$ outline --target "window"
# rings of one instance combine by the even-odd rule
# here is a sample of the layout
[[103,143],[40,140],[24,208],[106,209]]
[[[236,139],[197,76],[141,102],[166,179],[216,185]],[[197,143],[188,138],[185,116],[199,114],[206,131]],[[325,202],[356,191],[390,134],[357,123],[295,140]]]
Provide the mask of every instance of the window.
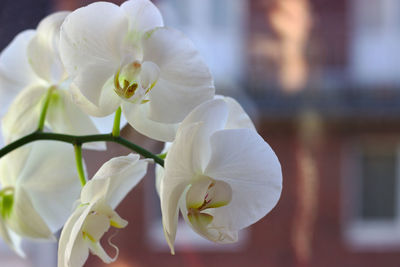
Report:
[[400,146],[396,142],[386,141],[382,138],[381,140],[369,140],[353,145],[350,149],[346,149],[345,161],[345,173],[343,181],[343,191],[342,206],[344,222],[344,231],[345,237],[349,244],[356,248],[361,249],[372,247],[376,249],[378,245],[381,248],[400,248],[400,150]]
[[159,0],[158,5],[164,17],[165,24],[178,29],[182,31],[193,40],[210,69],[217,84],[225,85],[241,81],[245,74],[245,66],[244,62],[246,61],[245,43],[246,37],[244,33],[248,1],[242,0]]
[[400,68],[400,34],[400,1],[396,0],[352,0],[352,7],[350,15],[351,20],[350,45],[350,73],[354,81],[359,84],[368,85],[380,84],[389,85],[400,85],[400,77],[397,72]]

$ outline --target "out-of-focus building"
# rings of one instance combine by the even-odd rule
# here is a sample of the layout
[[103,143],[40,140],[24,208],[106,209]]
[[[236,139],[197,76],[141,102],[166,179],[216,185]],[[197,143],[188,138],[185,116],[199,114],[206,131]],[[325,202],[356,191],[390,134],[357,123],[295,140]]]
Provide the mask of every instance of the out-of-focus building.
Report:
[[[215,79],[217,92],[232,95],[239,100],[257,123],[259,132],[273,148],[281,161],[283,173],[283,192],[277,207],[263,219],[242,233],[239,244],[224,246],[215,245],[198,236],[182,221],[179,225],[175,256],[170,255],[162,232],[159,202],[154,186],[154,174],[151,170],[145,180],[134,189],[117,210],[129,223],[128,227],[122,230],[111,241],[120,248],[118,260],[109,266],[121,267],[126,266],[249,266],[290,267],[294,266],[335,267],[339,266],[364,267],[396,267],[400,261],[400,27],[400,2],[395,0],[159,0],[154,2],[162,9],[166,25],[180,29],[192,39],[209,65]],[[0,3],[0,23],[1,44],[8,44],[20,24],[33,28],[44,15],[59,9],[75,9],[92,1],[65,0],[49,1],[42,0],[32,9],[26,8],[32,1],[21,1],[21,5],[5,1]],[[89,171],[92,175],[102,163],[113,156],[129,152],[110,145],[107,155],[96,152],[86,152],[85,156],[89,163]],[[162,144],[150,141],[127,127],[122,134],[154,151],[160,151]],[[104,266],[99,259],[90,256],[87,266]],[[9,24],[9,19],[23,13],[24,19],[16,19],[16,24]],[[114,250],[105,242],[105,246],[113,256]],[[25,266],[45,266],[38,263]]]

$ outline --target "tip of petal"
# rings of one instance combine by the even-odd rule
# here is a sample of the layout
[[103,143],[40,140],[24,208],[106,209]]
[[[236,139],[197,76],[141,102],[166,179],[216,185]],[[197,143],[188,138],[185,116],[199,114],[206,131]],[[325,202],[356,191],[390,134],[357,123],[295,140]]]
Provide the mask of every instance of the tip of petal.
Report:
[[170,247],[170,251],[171,255],[175,255],[174,244],[173,238],[171,238],[171,236],[165,228],[164,226],[163,228],[165,237],[169,247]]

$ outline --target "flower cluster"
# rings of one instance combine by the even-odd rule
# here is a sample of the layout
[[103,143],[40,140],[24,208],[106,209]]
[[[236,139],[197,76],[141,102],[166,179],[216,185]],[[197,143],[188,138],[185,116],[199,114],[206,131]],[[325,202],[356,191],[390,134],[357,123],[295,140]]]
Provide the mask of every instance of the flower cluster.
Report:
[[[165,26],[159,10],[148,0],[128,0],[120,6],[105,2],[94,3],[71,12],[60,12],[50,15],[41,21],[36,30],[26,30],[17,35],[0,55],[0,100],[1,132],[6,146],[0,150],[0,234],[8,245],[20,255],[24,253],[20,245],[22,238],[55,240],[53,233],[63,227],[58,248],[58,267],[82,266],[91,252],[108,264],[119,256],[110,257],[101,246],[100,240],[110,227],[123,228],[129,223],[116,214],[115,208],[145,175],[149,163],[157,162],[156,187],[159,194],[165,237],[173,255],[179,212],[195,232],[207,239],[219,243],[237,242],[239,230],[254,223],[266,215],[278,203],[282,185],[282,175],[279,161],[271,148],[256,131],[252,121],[237,101],[229,97],[216,95],[210,71],[192,42],[179,31]],[[137,153],[111,159],[100,168],[93,178],[87,182],[81,148],[82,144],[89,144],[88,148],[104,149],[104,144],[98,141],[117,142],[130,148],[148,159],[141,159]],[[163,154],[156,155],[119,136],[121,114],[134,129],[150,138],[166,142]],[[111,134],[101,134],[92,118],[111,115],[115,116]],[[28,144],[38,140],[48,140]]]

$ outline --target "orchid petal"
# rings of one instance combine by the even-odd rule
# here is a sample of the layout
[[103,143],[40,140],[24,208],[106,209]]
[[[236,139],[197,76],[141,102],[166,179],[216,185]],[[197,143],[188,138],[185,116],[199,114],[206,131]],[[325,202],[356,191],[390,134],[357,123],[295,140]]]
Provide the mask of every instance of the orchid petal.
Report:
[[0,235],[3,239],[5,243],[21,257],[25,257],[25,254],[22,248],[22,239],[19,235],[15,234],[12,230],[8,228],[3,220],[4,219],[0,219]]
[[5,219],[9,227],[19,235],[34,238],[54,240],[55,239],[51,231],[38,213],[32,205],[31,199],[28,195],[24,188],[20,187],[16,187],[14,193],[14,200],[11,212]]
[[166,28],[157,28],[149,33],[143,40],[143,61],[149,61],[155,63],[160,69],[160,76],[156,84],[149,94],[150,102],[149,118],[155,121],[166,123],[177,123],[183,120],[186,115],[197,105],[213,97],[215,91],[211,75],[208,68],[202,59],[191,41],[178,31]]
[[195,108],[184,120],[178,130],[178,132],[185,128],[188,124],[199,122],[204,122],[198,130],[196,134],[195,142],[191,144],[192,148],[193,159],[198,165],[196,172],[202,172],[208,162],[211,153],[209,141],[210,135],[217,130],[223,129],[228,117],[228,107],[225,101],[221,99],[216,99],[207,101],[200,105]]
[[147,166],[148,162],[145,160],[140,160],[140,157],[136,154],[129,154],[131,155],[113,158],[104,164],[82,190],[81,196],[81,200],[83,203],[90,202],[101,197],[105,198],[106,203],[114,209],[137,183],[141,181],[147,170]]
[[122,59],[122,51],[121,49],[124,38],[128,30],[128,20],[125,15],[124,11],[114,4],[103,2],[97,2],[76,10],[69,15],[65,20],[61,28],[60,51],[61,58],[68,73],[74,77],[74,83],[91,102],[98,106],[103,85],[116,73],[120,66]]
[[194,123],[189,125],[182,131],[178,132],[176,140],[171,146],[165,161],[165,168],[164,177],[161,181],[160,188],[160,192],[161,208],[164,232],[172,253],[174,253],[173,243],[174,243],[176,232],[178,216],[178,204],[179,200],[195,175],[196,171],[199,167],[197,162],[193,160],[192,147],[193,142],[201,123]]
[[17,184],[26,189],[32,204],[48,226],[52,232],[58,230],[64,223],[70,214],[74,202],[79,196],[80,186],[75,166],[75,161],[73,149],[71,145],[63,143],[47,141],[40,141],[33,144],[28,157],[26,159],[25,164],[18,177]]
[[[84,211],[86,211],[87,206],[79,206],[71,215],[67,221],[66,222],[62,230],[58,246],[58,267],[66,267],[68,266],[67,261],[68,263],[68,259],[66,258],[66,254],[69,255],[66,248],[68,243],[70,240],[71,233],[75,223],[80,217]],[[85,252],[85,249],[80,249],[81,253]],[[83,239],[81,243],[83,247]],[[74,265],[77,266],[81,266],[79,265]],[[86,260],[88,254],[85,259]],[[86,251],[87,253],[87,248]]]
[[37,127],[39,119],[41,107],[41,103],[46,93],[47,88],[40,86],[36,86],[32,87],[26,88],[14,99],[7,113],[2,120],[2,128],[6,144],[9,143],[21,137],[33,132]]
[[230,97],[223,97],[224,101],[228,104],[229,113],[226,125],[225,124],[225,129],[231,129],[246,128],[254,130],[256,130],[256,129],[252,121],[248,115],[243,109],[239,103],[234,99]]
[[27,46],[35,34],[35,30],[27,30],[18,34],[8,46],[4,49],[0,55],[0,99],[2,100],[8,95],[15,95],[25,87],[36,83],[40,83],[40,80],[30,66],[27,55]]
[[127,102],[122,102],[122,111],[125,117],[131,126],[140,133],[153,139],[161,141],[173,141],[175,137],[178,124],[174,124],[160,123],[152,120],[148,118],[149,103],[142,104],[138,105],[133,105]]
[[30,153],[32,148],[32,144],[27,145],[12,151],[0,159],[0,183],[3,188],[10,187],[14,187],[17,182],[19,176],[25,165]]
[[[118,107],[121,103],[121,99],[112,91],[107,93],[106,90],[111,88],[103,88],[102,93],[100,97],[100,103],[101,104],[97,105],[93,103],[85,97],[76,85],[71,84],[70,88],[70,92],[74,103],[82,110],[86,113],[92,116],[98,117],[102,117],[107,116],[115,112]],[[111,130],[112,123],[109,127]]]
[[[164,167],[163,167],[158,164],[156,165],[155,174],[156,178],[155,183],[155,185],[158,196],[160,196],[160,189],[161,183],[164,177],[164,173],[165,171]],[[173,143],[168,142],[164,144],[164,147],[162,151],[161,150],[161,154],[167,154],[168,151],[172,144]]]
[[161,15],[158,9],[151,1],[145,0],[135,0],[131,1],[127,1],[122,4],[121,7],[126,13],[126,15],[129,19],[130,24],[129,31],[136,33],[143,33],[153,28],[163,26],[163,20]]
[[248,226],[262,218],[275,206],[279,199],[282,187],[282,176],[281,167],[278,159],[271,148],[255,131],[248,129],[219,130],[212,135],[210,140],[212,151],[210,160],[204,174],[214,179],[223,181],[229,184],[232,189],[232,200],[229,205],[208,212],[215,217],[212,223],[213,227],[223,226],[228,230],[238,230]]
[[[108,107],[108,104],[114,104],[118,98],[114,91],[114,87],[111,81],[111,79],[117,69],[111,65],[94,64],[82,70],[76,75],[71,85],[77,87],[81,92],[84,97],[94,105],[99,107],[101,113],[105,113],[105,115],[109,115],[110,113],[114,112],[119,105],[119,101],[117,101],[118,104],[114,105],[114,109]],[[114,98],[108,99],[104,98],[104,94],[106,94],[115,96]],[[108,101],[112,99],[111,103]]]
[[73,213],[67,221],[61,233],[59,244],[58,253],[58,267],[70,267],[83,266],[89,255],[88,247],[85,241],[84,242],[82,231],[83,225],[88,215],[91,211],[93,207],[96,203],[89,205],[79,206]]
[[60,58],[58,49],[60,34],[60,27],[65,18],[70,12],[64,12],[57,12],[48,16],[39,23],[36,34],[30,42],[28,46],[27,53],[32,68],[38,76],[52,84],[60,82],[65,75],[64,68]]

